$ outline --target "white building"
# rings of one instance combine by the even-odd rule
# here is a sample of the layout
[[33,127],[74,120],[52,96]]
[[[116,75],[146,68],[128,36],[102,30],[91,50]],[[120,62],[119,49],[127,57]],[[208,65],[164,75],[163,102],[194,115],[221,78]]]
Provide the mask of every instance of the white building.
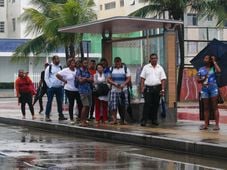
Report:
[[19,38],[26,39],[24,38],[29,39],[33,37],[30,35],[26,35],[25,32],[25,24],[20,22],[19,17],[23,12],[24,8],[28,8],[31,7],[30,3],[30,0],[0,0],[0,38],[4,38],[21,39]]
[[[24,8],[28,8],[31,7],[30,0],[0,0],[0,43],[5,47],[0,47],[0,82],[13,82],[13,75],[18,69],[23,68],[31,72],[40,72],[43,68],[42,64],[46,62],[46,56],[52,56],[52,54],[45,54],[38,59],[40,60],[34,60],[33,56],[30,57],[30,59],[23,62],[15,63],[10,63],[12,52],[12,46],[7,48],[7,43],[5,44],[9,39],[12,40],[13,45],[32,38],[32,35],[26,35],[25,32],[26,24],[20,22],[19,17],[23,12]],[[198,21],[196,14],[192,13],[186,13],[185,16],[185,54],[186,58],[185,62],[189,63],[190,59],[198,53],[207,43],[199,43],[198,40],[211,40],[214,38],[221,40],[227,40],[227,33],[225,29],[215,29],[216,22],[215,18],[208,17]],[[111,17],[116,16],[125,16],[142,7],[148,3],[148,0],[94,0],[96,5],[95,10],[97,13],[98,19],[102,19]],[[168,19],[166,14],[160,18]],[[60,56],[64,57],[63,52]]]

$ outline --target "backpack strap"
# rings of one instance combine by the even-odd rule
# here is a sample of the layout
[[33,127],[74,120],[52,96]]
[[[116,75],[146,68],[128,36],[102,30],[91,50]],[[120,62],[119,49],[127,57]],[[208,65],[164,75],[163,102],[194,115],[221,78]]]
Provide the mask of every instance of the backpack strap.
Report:
[[[49,73],[51,73],[52,68],[52,64],[50,64],[49,67]],[[60,64],[59,68],[62,70],[62,66]]]

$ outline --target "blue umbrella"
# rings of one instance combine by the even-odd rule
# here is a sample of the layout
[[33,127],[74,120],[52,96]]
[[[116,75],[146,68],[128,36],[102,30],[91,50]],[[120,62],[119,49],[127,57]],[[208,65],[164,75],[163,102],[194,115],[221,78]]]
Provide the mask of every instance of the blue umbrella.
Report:
[[203,62],[204,56],[209,55],[217,57],[217,62],[219,66],[221,69],[221,73],[218,77],[219,81],[218,82],[218,86],[221,87],[226,86],[227,84],[227,78],[226,80],[227,72],[227,44],[225,44],[222,42],[216,39],[214,39],[202,50],[190,61],[193,66],[198,70],[200,67],[204,66],[204,60]]
[[160,106],[161,111],[160,109],[161,114],[161,118],[164,118],[162,119],[166,118],[166,110],[165,99],[163,95],[160,99],[160,104],[161,108]]

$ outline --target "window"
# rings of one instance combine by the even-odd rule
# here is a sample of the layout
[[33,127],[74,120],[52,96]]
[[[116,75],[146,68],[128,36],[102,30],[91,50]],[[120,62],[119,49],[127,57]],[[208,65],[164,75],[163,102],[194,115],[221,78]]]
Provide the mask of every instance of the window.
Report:
[[198,25],[198,19],[196,14],[187,14],[187,25],[191,25],[195,26]]
[[5,32],[5,23],[4,22],[0,22],[0,32],[3,33]]
[[223,22],[224,24],[225,29],[227,26],[227,20],[224,20]]
[[16,30],[16,19],[14,17],[12,20],[12,26],[14,33]]
[[113,2],[107,3],[105,5],[105,10],[116,8],[116,4],[113,0]]
[[123,7],[124,5],[124,0],[120,0],[120,7]]
[[4,0],[0,0],[0,7],[4,7]]
[[198,51],[198,43],[196,42],[188,42],[187,46],[187,50],[189,55],[193,55],[197,53]]
[[213,21],[213,17],[210,15],[208,15],[207,18],[208,21]]
[[100,12],[102,9],[102,5],[100,5]]

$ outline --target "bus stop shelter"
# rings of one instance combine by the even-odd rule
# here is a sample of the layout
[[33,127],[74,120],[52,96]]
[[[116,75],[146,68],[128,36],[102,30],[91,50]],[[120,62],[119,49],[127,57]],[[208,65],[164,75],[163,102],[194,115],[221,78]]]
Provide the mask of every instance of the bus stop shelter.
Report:
[[[177,87],[177,48],[178,50],[177,43],[177,39],[175,27],[184,23],[182,21],[168,20],[159,19],[143,18],[132,17],[124,16],[120,16],[118,17],[114,17],[95,21],[78,25],[75,25],[62,28],[59,29],[60,32],[73,33],[81,33],[102,34],[102,56],[105,56],[109,63],[112,63],[112,43],[117,40],[112,39],[112,34],[121,34],[142,31],[154,29],[159,28],[164,28],[164,51],[165,65],[167,76],[168,76],[166,84],[167,88],[166,100],[169,111],[174,114],[173,118],[174,117],[176,121],[176,115]],[[117,41],[124,41],[122,38]]]

